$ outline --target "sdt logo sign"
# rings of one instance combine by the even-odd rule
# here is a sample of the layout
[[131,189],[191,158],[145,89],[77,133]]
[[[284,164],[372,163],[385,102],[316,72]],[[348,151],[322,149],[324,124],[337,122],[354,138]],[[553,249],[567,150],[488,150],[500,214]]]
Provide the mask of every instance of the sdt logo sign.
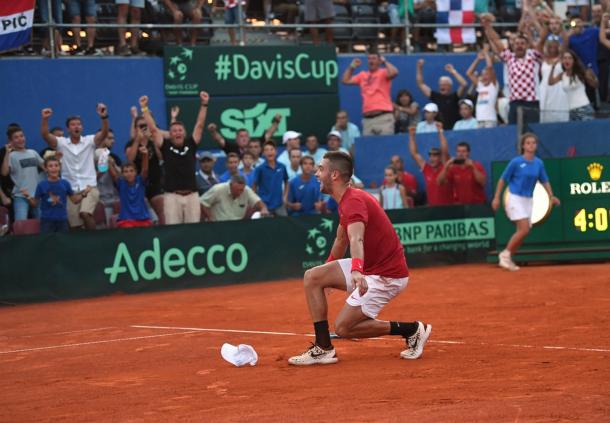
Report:
[[282,134],[287,131],[287,120],[291,115],[291,108],[267,108],[267,103],[258,103],[253,108],[244,110],[232,108],[227,109],[221,114],[220,121],[222,126],[221,133],[225,138],[234,139],[236,136],[236,131],[241,128],[247,129],[251,136],[255,138],[263,136],[265,131],[271,126],[273,117],[278,113],[282,115],[282,118],[275,134]]
[[109,283],[115,283],[120,275],[128,272],[133,282],[137,282],[141,278],[148,281],[161,279],[163,276],[174,279],[183,276],[187,271],[196,276],[202,276],[209,272],[216,275],[224,274],[228,270],[234,273],[241,273],[248,266],[248,253],[244,245],[237,243],[232,244],[227,247],[217,244],[211,246],[206,249],[202,246],[194,246],[185,253],[177,248],[170,248],[161,255],[161,247],[159,239],[155,236],[152,249],[143,251],[138,257],[132,257],[126,244],[122,242],[118,245],[115,255],[113,265],[104,269],[104,273],[109,276]]

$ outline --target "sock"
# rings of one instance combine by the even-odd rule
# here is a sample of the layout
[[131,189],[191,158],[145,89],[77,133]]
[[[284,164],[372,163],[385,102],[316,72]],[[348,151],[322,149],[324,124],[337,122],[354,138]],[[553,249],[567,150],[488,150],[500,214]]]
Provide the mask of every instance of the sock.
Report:
[[412,322],[404,322],[390,321],[390,335],[400,335],[407,338],[415,334],[418,328],[418,321]]
[[328,321],[324,320],[322,321],[314,322],[315,338],[316,344],[324,349],[331,349],[332,347],[329,330]]

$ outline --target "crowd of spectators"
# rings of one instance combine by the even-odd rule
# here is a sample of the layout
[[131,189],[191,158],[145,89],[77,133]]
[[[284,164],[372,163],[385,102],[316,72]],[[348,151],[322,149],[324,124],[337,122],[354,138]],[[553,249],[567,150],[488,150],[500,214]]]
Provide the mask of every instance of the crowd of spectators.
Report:
[[[69,22],[74,25],[72,29],[55,33],[56,54],[90,55],[115,54],[127,56],[144,54],[144,49],[152,52],[155,48],[141,46],[142,31],[136,28],[103,29],[103,41],[97,42],[96,28],[88,28],[83,32],[80,25],[84,22],[88,24],[101,23],[123,24],[156,23],[181,25],[185,23],[200,24],[212,23],[212,16],[218,16],[225,24],[232,25],[242,22],[247,26],[255,19],[269,23],[346,24],[370,23],[401,25],[408,19],[411,25],[436,23],[436,0],[415,0],[406,2],[397,0],[284,0],[275,2],[263,0],[261,4],[235,0],[217,0],[209,2],[202,0],[51,0],[51,11],[48,10],[48,0],[37,0],[38,22],[47,23],[51,14],[55,23]],[[592,22],[593,26],[584,30],[583,41],[593,37],[588,30],[600,26],[601,15],[609,10],[608,0],[594,0],[592,8],[580,0],[568,0],[566,16],[554,16],[552,0],[496,0],[474,2],[474,11],[480,17],[488,13],[500,22],[514,25],[505,28],[509,39],[516,36],[515,30],[524,31],[524,25],[534,25],[534,34],[541,32],[540,15],[549,18],[542,26],[548,26],[550,34],[560,37],[560,31],[565,25],[577,31],[583,22]],[[355,41],[384,45],[387,52],[406,51],[404,28],[360,30],[325,28],[323,41],[330,44],[349,41],[350,45]],[[155,36],[160,41],[194,45],[210,39],[214,31],[210,29],[204,30],[197,28],[183,29],[178,26],[172,30],[149,31],[144,35],[149,43]],[[410,48],[416,51],[427,51],[437,49],[433,28],[422,28],[415,26],[411,32]],[[227,28],[230,44],[236,45],[247,41],[238,39],[235,28]],[[51,54],[47,31],[42,31],[43,43],[42,54]],[[309,28],[312,44],[322,43],[318,28]],[[294,38],[295,30],[283,31],[290,38]],[[583,48],[591,51],[591,46],[583,43]],[[607,60],[602,54],[595,58]],[[68,49],[60,49],[64,42]],[[240,6],[243,13],[239,17]]]

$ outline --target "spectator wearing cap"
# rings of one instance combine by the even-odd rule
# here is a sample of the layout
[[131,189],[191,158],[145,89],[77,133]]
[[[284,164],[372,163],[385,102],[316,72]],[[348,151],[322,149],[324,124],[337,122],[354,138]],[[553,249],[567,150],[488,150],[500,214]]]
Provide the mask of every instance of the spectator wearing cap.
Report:
[[343,75],[342,82],[348,85],[359,85],[362,99],[362,113],[363,117],[362,124],[364,136],[371,135],[389,135],[394,134],[395,124],[393,110],[394,110],[391,95],[391,82],[398,74],[398,70],[382,56],[377,53],[372,53],[367,55],[368,67],[368,71],[361,71],[353,77],[353,73],[362,63],[359,58],[354,59]]
[[199,111],[192,131],[192,135],[188,136],[184,123],[177,121],[171,124],[169,130],[170,138],[166,140],[158,129],[148,107],[148,97],[144,96],[140,98],[141,111],[150,129],[156,145],[161,151],[164,161],[163,165],[164,173],[164,205],[165,223],[169,225],[184,223],[196,223],[200,221],[201,211],[199,200],[196,176],[194,170],[196,166],[196,150],[201,140],[210,97],[207,92],[201,91],[199,95],[200,103]]
[[[331,129],[331,131],[337,131],[341,134],[342,146],[343,148],[349,151],[353,154],[353,146],[356,138],[361,136],[360,130],[357,125],[349,121],[348,113],[344,110],[340,110],[336,115],[336,120],[335,124]],[[316,161],[318,164],[321,160],[320,158],[320,161]]]
[[416,130],[417,133],[428,133],[437,132],[437,118],[439,109],[437,105],[433,103],[427,103],[424,107],[424,120],[417,123]]
[[324,155],[327,151],[325,148],[319,147],[319,143],[316,135],[312,134],[307,137],[305,142],[306,150],[303,156],[308,156],[313,158],[314,162],[316,165],[320,163]]
[[437,177],[438,184],[443,185],[449,184],[453,189],[453,197],[456,204],[486,204],[486,198],[484,188],[486,181],[486,174],[484,169],[480,162],[470,159],[470,145],[466,142],[459,142],[456,148],[456,157],[449,160],[442,166],[442,170]]
[[200,201],[203,207],[203,212],[207,221],[221,221],[240,220],[246,218],[247,215],[253,211],[258,211],[263,215],[269,215],[269,211],[261,199],[250,187],[246,185],[246,179],[241,175],[233,175],[228,182],[219,183],[210,188],[206,193],[201,196]]
[[336,131],[331,131],[327,136],[327,151],[339,151],[343,152],[347,154],[350,154],[350,152],[341,146],[342,142],[341,136],[340,132]]
[[271,213],[276,216],[286,216],[286,210],[284,206],[284,199],[286,198],[288,187],[288,178],[286,166],[276,160],[277,154],[277,150],[274,142],[270,140],[264,143],[263,152],[266,159],[265,163],[255,169],[253,188],[261,198]]
[[462,99],[459,103],[461,119],[456,122],[452,130],[463,130],[474,129],[478,128],[478,124],[477,120],[473,117],[474,107],[473,102],[469,99]]
[[244,176],[242,171],[239,169],[240,157],[235,153],[228,153],[225,165],[227,170],[219,177],[219,182],[223,183],[224,182],[228,182],[232,176],[236,175],[240,175]]
[[300,149],[300,138],[302,134],[298,132],[289,130],[283,134],[282,141],[285,146],[285,150],[277,157],[277,161],[282,164],[287,168],[290,166],[290,151],[294,149]]
[[301,158],[300,165],[302,169],[302,173],[290,179],[288,193],[286,203],[286,207],[290,216],[314,215],[319,213],[322,206],[322,202],[319,182],[314,176],[314,159],[310,156],[305,156]]
[[416,132],[414,127],[409,128],[409,150],[413,159],[417,164],[423,174],[426,186],[427,205],[432,206],[448,205],[453,204],[453,190],[451,184],[447,183],[442,185],[438,183],[438,176],[443,169],[443,165],[447,162],[449,154],[446,140],[443,131],[442,124],[438,121],[437,128],[441,144],[441,148],[430,148],[428,160],[426,162],[418,152],[416,141]]
[[292,149],[289,154],[290,154],[290,163],[287,169],[288,179],[291,180],[302,172],[300,164],[301,163],[302,153],[300,149]]
[[199,156],[200,168],[196,174],[196,181],[199,195],[202,195],[210,189],[215,184],[219,183],[219,177],[215,173],[213,169],[216,159],[212,153],[208,152],[204,152]]
[[446,128],[452,128],[457,120],[459,120],[459,100],[463,95],[467,86],[467,82],[457,71],[452,64],[446,64],[444,69],[458,81],[459,87],[457,91],[453,91],[453,80],[447,76],[440,77],[438,83],[439,91],[433,91],[424,81],[423,73],[424,59],[417,60],[416,75],[416,79],[417,85],[423,95],[429,98],[430,102],[436,104],[438,109],[437,112],[440,111],[440,120]]
[[83,136],[83,127],[80,117],[72,116],[67,118],[66,125],[69,137],[57,137],[49,132],[48,121],[52,115],[52,111],[49,107],[42,110],[41,135],[48,145],[62,155],[62,177],[68,181],[75,193],[81,193],[90,188],[78,204],[69,199],[67,206],[69,224],[73,228],[83,227],[89,230],[96,229],[96,224],[93,214],[99,201],[99,191],[97,187],[97,176],[94,158],[95,150],[108,136],[109,128],[107,107],[103,104],[99,103],[96,110],[101,120],[101,130],[94,135]]

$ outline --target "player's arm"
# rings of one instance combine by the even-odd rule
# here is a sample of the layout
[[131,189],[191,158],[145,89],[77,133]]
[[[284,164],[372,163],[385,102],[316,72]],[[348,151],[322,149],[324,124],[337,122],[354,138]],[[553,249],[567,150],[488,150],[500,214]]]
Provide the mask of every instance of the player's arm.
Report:
[[343,258],[347,250],[348,244],[347,234],[345,229],[343,226],[339,225],[337,229],[337,234],[331,249],[329,257],[326,262],[332,261]]
[[366,281],[363,275],[364,251],[364,240],[365,224],[362,222],[354,222],[348,225],[347,232],[352,260],[352,267],[351,272],[352,280],[354,284],[354,288],[359,290],[360,295],[363,295],[367,292],[368,288]]

